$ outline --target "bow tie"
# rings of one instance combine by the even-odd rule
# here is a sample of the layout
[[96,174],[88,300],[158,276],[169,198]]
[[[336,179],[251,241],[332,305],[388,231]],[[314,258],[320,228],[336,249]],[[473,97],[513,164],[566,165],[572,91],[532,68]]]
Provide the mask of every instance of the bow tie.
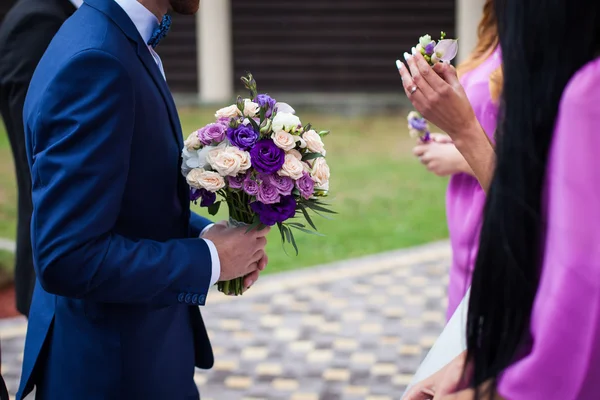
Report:
[[164,15],[160,24],[156,29],[147,44],[153,48],[157,48],[156,47],[163,38],[166,37],[171,25],[171,16],[167,14],[168,15]]

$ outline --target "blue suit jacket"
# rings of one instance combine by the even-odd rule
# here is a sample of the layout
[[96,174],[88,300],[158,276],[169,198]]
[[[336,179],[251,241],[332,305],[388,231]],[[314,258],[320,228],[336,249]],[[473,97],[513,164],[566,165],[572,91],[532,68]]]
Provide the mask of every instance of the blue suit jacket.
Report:
[[23,398],[36,384],[39,399],[178,399],[199,398],[193,379],[194,366],[209,368],[213,365],[212,351],[197,305],[204,305],[210,282],[212,268],[209,247],[197,235],[210,222],[190,212],[188,188],[180,172],[182,134],[175,106],[167,85],[141,37],[126,13],[112,0],[88,0],[63,26],[53,40],[34,74],[25,104],[24,115],[28,160],[32,175],[34,213],[32,217],[31,234],[35,267],[38,278],[30,314],[19,399]]

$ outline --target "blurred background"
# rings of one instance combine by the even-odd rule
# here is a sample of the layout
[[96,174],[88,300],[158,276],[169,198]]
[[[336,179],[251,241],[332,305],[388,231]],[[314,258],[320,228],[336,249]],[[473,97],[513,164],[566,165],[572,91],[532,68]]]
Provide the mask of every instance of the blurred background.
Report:
[[[323,399],[397,399],[444,323],[446,273],[450,255],[444,241],[440,246],[385,253],[447,239],[445,215],[445,180],[428,173],[411,155],[415,141],[408,136],[405,116],[409,109],[394,62],[417,43],[419,36],[429,32],[436,40],[443,29],[450,38],[460,37],[461,58],[472,49],[483,0],[254,0],[201,0],[201,11],[194,17],[174,15],[171,33],[157,48],[179,108],[184,136],[213,120],[215,110],[246,94],[239,79],[247,70],[253,73],[260,91],[294,106],[303,123],[310,123],[318,130],[332,131],[324,140],[332,173],[330,203],[338,213],[333,221],[313,219],[325,237],[296,234],[300,256],[289,256],[282,250],[278,232],[270,236],[268,274],[287,272],[263,279],[255,293],[233,301],[219,299],[205,308],[218,363],[214,371],[198,375],[197,382],[212,399],[264,398]],[[16,317],[12,290],[13,256],[11,251],[16,229],[17,201],[13,162],[7,135],[0,123],[0,318]],[[12,383],[17,379],[25,322],[17,318],[3,339],[2,371]],[[269,330],[284,348],[260,341]],[[0,22],[15,1],[0,1]],[[335,266],[289,272],[338,261]],[[300,362],[295,351],[304,347],[307,353]],[[325,351],[341,348],[343,357]],[[243,358],[247,348],[256,350]],[[384,253],[373,258],[358,258]]]

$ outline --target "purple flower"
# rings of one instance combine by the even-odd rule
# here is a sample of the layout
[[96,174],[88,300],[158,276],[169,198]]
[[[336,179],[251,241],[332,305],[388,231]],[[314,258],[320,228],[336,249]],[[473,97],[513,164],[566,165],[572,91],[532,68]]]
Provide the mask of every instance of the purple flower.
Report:
[[257,196],[258,201],[264,204],[274,204],[280,202],[281,198],[279,191],[275,186],[266,181],[263,181],[259,188]]
[[266,174],[274,174],[280,170],[284,163],[285,159],[285,152],[274,144],[275,143],[270,139],[264,139],[257,142],[255,146],[250,151],[252,168],[253,166],[258,172]]
[[264,204],[258,201],[251,203],[251,208],[259,217],[261,223],[267,226],[272,226],[279,222],[283,222],[294,216],[296,212],[296,202],[293,196],[283,196],[280,202],[275,204]]
[[410,118],[408,122],[411,128],[419,131],[423,131],[427,129],[427,121],[423,118]]
[[296,181],[296,185],[302,197],[307,200],[311,198],[314,193],[314,186],[315,186],[314,182],[308,173],[304,172],[302,177]]
[[425,50],[426,54],[428,55],[432,55],[434,51],[436,43],[433,41],[426,45]]
[[229,127],[227,130],[227,136],[231,143],[242,150],[246,151],[252,148],[257,142],[259,138],[259,134],[255,131],[251,125],[245,125],[241,124],[236,128]]
[[263,180],[267,181],[272,186],[276,187],[280,194],[286,196],[291,194],[294,187],[294,182],[292,178],[285,176],[280,176],[276,174],[272,175],[265,176]]
[[215,203],[216,199],[216,193],[211,192],[205,189],[199,189],[191,188],[190,193],[190,200],[195,203],[196,203],[198,199],[201,199],[201,207],[210,207]]
[[243,183],[243,189],[247,194],[251,196],[255,196],[258,194],[259,188],[259,183],[255,180],[253,179],[249,176],[247,176]]
[[276,104],[276,100],[270,97],[269,95],[265,94],[258,94],[254,100],[254,102],[258,104],[261,108],[266,110],[265,115],[266,118],[270,118],[273,112],[274,108]]
[[226,128],[229,127],[230,122],[231,118],[226,117],[222,117],[217,120],[217,123],[224,125]]
[[198,137],[201,142],[205,145],[209,145],[214,142],[219,143],[223,141],[225,137],[226,127],[219,123],[213,123],[201,128],[198,132]]
[[246,175],[238,175],[236,176],[228,176],[228,180],[229,186],[232,189],[242,189],[245,178],[246,180]]

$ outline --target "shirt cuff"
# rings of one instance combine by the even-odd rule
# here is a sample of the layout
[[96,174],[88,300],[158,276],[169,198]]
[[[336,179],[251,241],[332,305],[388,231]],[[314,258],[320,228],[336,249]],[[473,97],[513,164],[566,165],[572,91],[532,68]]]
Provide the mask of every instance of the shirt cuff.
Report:
[[213,242],[207,239],[201,239],[206,242],[209,248],[211,256],[212,273],[209,287],[212,287],[216,283],[217,283],[220,277],[220,273],[221,269],[219,256],[216,247]]
[[211,228],[216,224],[213,224],[215,223],[207,225],[202,231],[201,230],[200,237],[201,237]]

